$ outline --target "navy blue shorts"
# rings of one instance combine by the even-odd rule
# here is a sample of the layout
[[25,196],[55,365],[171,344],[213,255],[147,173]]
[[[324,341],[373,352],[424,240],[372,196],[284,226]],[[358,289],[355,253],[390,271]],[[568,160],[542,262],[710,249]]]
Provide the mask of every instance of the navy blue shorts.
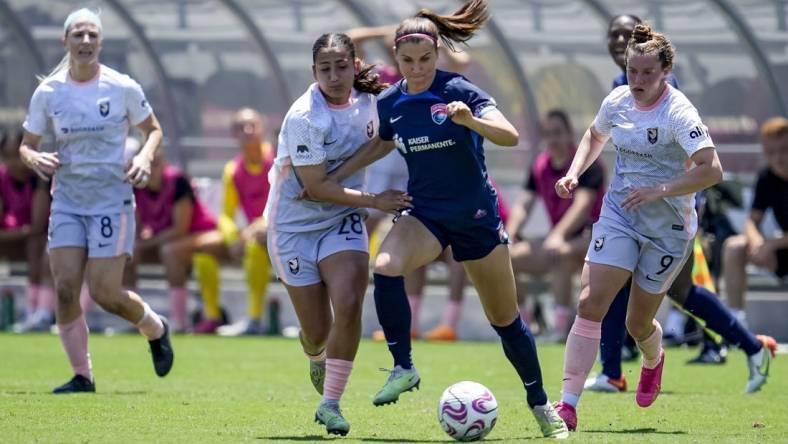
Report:
[[434,235],[444,249],[451,245],[454,259],[459,262],[484,258],[495,248],[499,245],[509,243],[508,235],[497,212],[483,213],[478,213],[471,217],[446,219],[432,217],[421,212],[415,208],[402,213],[415,217]]

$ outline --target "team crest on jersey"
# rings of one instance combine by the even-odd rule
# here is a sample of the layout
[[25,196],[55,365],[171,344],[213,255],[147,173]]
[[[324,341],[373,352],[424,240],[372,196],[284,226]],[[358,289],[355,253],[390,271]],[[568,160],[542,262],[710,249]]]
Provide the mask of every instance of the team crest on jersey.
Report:
[[98,103],[99,108],[99,112],[102,117],[107,117],[110,111],[110,104],[109,99],[101,99]]
[[446,121],[448,117],[447,109],[447,105],[443,103],[439,103],[431,106],[431,115],[432,119],[436,124],[440,125]]
[[598,252],[599,251],[603,248],[605,240],[605,236],[602,236],[594,240],[594,251]]
[[655,144],[657,142],[658,138],[658,128],[648,128],[647,131],[647,136],[648,140],[651,144]]
[[300,270],[300,266],[298,257],[294,257],[296,258],[289,259],[288,262],[288,266],[291,273],[292,274],[297,275]]
[[366,128],[366,133],[369,139],[370,138],[371,139],[374,135],[374,124],[372,120],[370,120],[367,125]]

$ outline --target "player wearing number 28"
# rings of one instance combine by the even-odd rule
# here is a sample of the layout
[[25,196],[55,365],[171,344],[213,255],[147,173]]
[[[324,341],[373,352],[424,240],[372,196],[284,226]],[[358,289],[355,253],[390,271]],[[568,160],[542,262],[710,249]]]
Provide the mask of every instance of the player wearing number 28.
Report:
[[648,407],[655,401],[660,390],[664,356],[661,342],[662,330],[654,316],[665,294],[691,252],[697,223],[692,194],[721,181],[722,168],[707,129],[694,107],[685,96],[665,81],[673,66],[674,48],[664,35],[653,32],[648,25],[640,24],[635,27],[626,52],[628,85],[616,88],[605,98],[594,121],[585,133],[567,174],[556,183],[556,193],[567,198],[578,185],[578,178],[598,156],[607,141],[611,139],[617,153],[614,177],[604,199],[600,217],[593,227],[592,237],[581,278],[578,314],[566,343],[562,400],[556,408],[571,430],[577,426],[576,406],[599,347],[602,320],[616,294],[631,276],[632,280],[626,326],[642,352],[643,362],[635,400],[640,407]]
[[329,433],[345,435],[350,429],[339,408],[339,401],[347,382],[358,347],[361,331],[361,311],[368,280],[368,239],[363,220],[366,206],[389,212],[409,206],[405,192],[388,190],[376,195],[362,192],[365,172],[361,171],[339,182],[331,181],[327,176],[368,141],[374,140],[378,129],[375,94],[384,89],[371,72],[372,67],[363,65],[356,57],[353,42],[345,34],[324,34],[313,45],[313,75],[316,81],[292,106],[285,117],[279,138],[277,154],[271,173],[271,188],[264,216],[269,223],[267,243],[270,258],[277,275],[284,284],[292,301],[301,326],[300,338],[303,349],[310,361],[310,375],[315,389],[324,396],[314,417]]
[[[87,350],[88,328],[79,303],[79,295],[84,276],[93,299],[104,309],[133,323],[149,339],[156,373],[164,377],[172,367],[173,356],[167,325],[138,295],[121,287],[124,265],[133,248],[135,228],[133,186],[145,186],[150,176],[150,165],[162,139],[162,130],[139,84],[127,76],[99,63],[98,59],[102,46],[102,25],[98,14],[86,9],[79,9],[65,19],[62,39],[66,52],[62,61],[40,84],[33,94],[24,126],[25,132],[20,151],[23,161],[41,177],[53,181],[48,240],[52,272],[57,294],[56,316],[60,336],[75,375],[71,381],[55,389],[55,394],[95,390],[90,358]],[[125,143],[131,124],[139,128],[145,137],[145,143],[129,163],[124,162]],[[53,131],[55,153],[41,152],[38,148],[49,127]]]

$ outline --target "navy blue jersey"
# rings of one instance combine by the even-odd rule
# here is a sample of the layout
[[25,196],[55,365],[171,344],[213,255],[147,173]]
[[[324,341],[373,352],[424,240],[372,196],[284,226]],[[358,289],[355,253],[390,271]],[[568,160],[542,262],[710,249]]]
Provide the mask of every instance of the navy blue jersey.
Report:
[[483,149],[483,137],[465,126],[455,124],[447,115],[446,108],[450,102],[463,101],[475,116],[480,117],[488,111],[496,109],[495,101],[486,93],[458,74],[438,70],[435,79],[428,90],[417,94],[407,94],[404,78],[379,95],[377,105],[380,123],[379,136],[385,140],[394,140],[396,147],[407,163],[409,175],[408,192],[413,198],[413,206],[421,213],[434,215],[442,219],[453,216],[497,214],[495,190],[488,181]]
[[[612,90],[620,86],[628,85],[628,80],[626,76],[626,73],[622,73],[616,77],[613,81]],[[666,77],[667,82],[676,89],[680,89],[678,83],[677,79],[671,71]]]

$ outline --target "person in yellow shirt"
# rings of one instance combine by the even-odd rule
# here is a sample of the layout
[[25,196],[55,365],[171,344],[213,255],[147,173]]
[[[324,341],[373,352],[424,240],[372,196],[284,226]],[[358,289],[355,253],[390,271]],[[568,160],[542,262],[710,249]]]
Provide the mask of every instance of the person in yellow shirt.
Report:
[[[262,217],[269,191],[268,173],[273,164],[274,150],[264,139],[264,127],[261,115],[248,107],[235,112],[232,122],[232,133],[240,145],[240,153],[225,165],[222,178],[224,191],[223,204],[216,229],[182,242],[176,242],[168,248],[167,259],[184,263],[189,263],[186,259],[194,257],[195,274],[202,290],[204,319],[194,327],[193,332],[207,334],[216,333],[229,336],[262,333],[260,318],[263,314],[265,292],[270,278],[270,265],[266,248],[266,223]],[[242,262],[247,281],[248,297],[247,318],[230,325],[222,325],[218,263],[216,259]],[[244,228],[238,227],[236,214],[240,210],[247,224]]]
[[[247,318],[228,326],[221,327],[218,332],[223,335],[257,334],[262,333],[260,319],[263,314],[265,294],[270,277],[270,265],[266,248],[266,223],[262,216],[268,197],[270,185],[268,179],[268,173],[272,166],[275,152],[273,147],[264,139],[264,127],[262,117],[255,111],[247,107],[238,111],[233,118],[232,134],[239,142],[241,153],[225,165],[223,176],[224,196],[223,209],[219,219],[219,228],[233,258],[242,258],[248,286],[248,297]],[[246,228],[240,229],[236,223],[236,212],[240,209],[248,224]]]

